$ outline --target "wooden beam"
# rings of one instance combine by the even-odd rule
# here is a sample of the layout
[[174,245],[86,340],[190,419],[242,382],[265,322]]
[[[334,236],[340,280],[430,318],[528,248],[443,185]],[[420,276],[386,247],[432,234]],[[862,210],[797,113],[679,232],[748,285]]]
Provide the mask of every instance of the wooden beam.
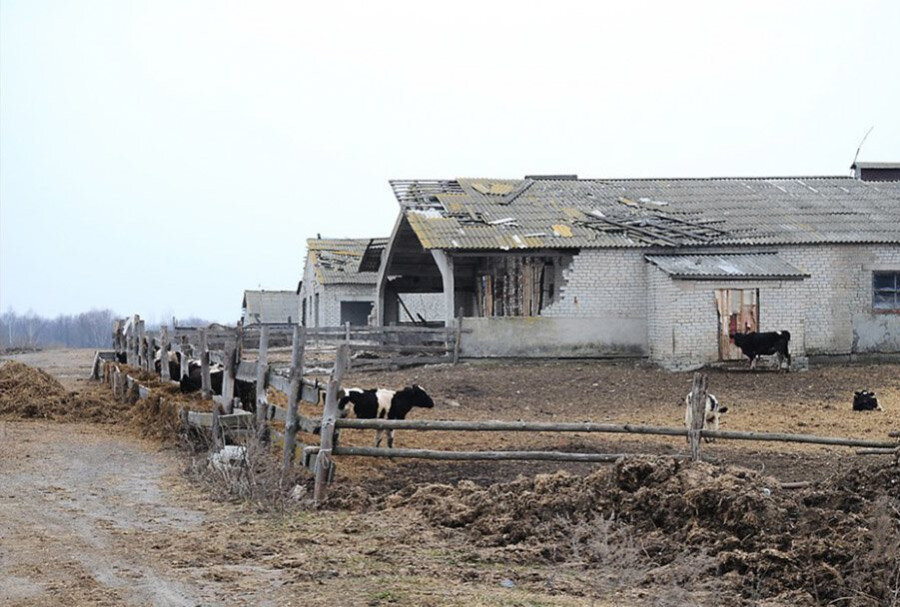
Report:
[[[638,454],[610,453],[581,453],[546,451],[443,451],[420,449],[384,448],[340,446],[333,448],[332,453],[338,455],[396,458],[410,458],[436,460],[460,460],[464,461],[483,460],[499,461],[506,460],[555,461],[585,462],[590,463],[613,463],[622,458],[641,456]],[[668,455],[676,459],[685,459],[686,455]]]
[[170,371],[168,363],[168,355],[170,344],[168,333],[168,329],[166,326],[162,326],[160,336],[160,376],[163,381],[171,379],[170,375]]
[[210,358],[208,344],[207,329],[199,329],[200,339],[201,380],[201,398],[208,399],[212,396],[210,371]]
[[298,402],[303,370],[306,335],[304,330],[299,324],[294,327],[290,376],[288,392],[288,406],[285,424],[285,434],[283,452],[283,471],[288,471],[292,465],[295,458],[298,411]]
[[268,348],[269,328],[266,326],[262,326],[260,332],[258,350],[258,356],[256,366],[256,387],[257,425],[258,432],[257,437],[260,442],[264,442],[266,439],[267,420],[269,416],[267,396],[268,357]]
[[325,498],[325,487],[328,479],[331,466],[331,453],[336,441],[337,430],[335,425],[338,415],[338,393],[343,376],[349,362],[349,347],[343,343],[337,350],[334,369],[327,385],[320,435],[320,450],[317,455],[315,467],[314,501],[316,505],[321,505]]
[[688,436],[689,439],[692,461],[700,461],[700,434],[705,421],[706,411],[707,389],[707,378],[705,374],[697,372],[693,378],[692,389],[689,396],[689,402],[692,413],[692,418]]
[[235,360],[237,344],[233,341],[226,344],[223,360],[222,399],[225,414],[230,414],[233,410]]

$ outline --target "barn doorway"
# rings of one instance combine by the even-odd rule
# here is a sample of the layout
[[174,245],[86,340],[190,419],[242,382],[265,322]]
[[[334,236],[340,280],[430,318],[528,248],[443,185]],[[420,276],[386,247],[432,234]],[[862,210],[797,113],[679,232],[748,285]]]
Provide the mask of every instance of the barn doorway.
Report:
[[357,326],[364,326],[368,324],[368,319],[374,306],[373,302],[368,302],[362,301],[358,302],[350,301],[342,301],[340,304],[340,322],[342,326],[348,322],[352,325]]
[[758,311],[759,289],[718,289],[715,294],[717,306],[719,326],[719,350],[720,360],[726,361],[739,360],[743,357],[742,353],[729,336],[734,333],[757,332],[759,325],[759,315]]

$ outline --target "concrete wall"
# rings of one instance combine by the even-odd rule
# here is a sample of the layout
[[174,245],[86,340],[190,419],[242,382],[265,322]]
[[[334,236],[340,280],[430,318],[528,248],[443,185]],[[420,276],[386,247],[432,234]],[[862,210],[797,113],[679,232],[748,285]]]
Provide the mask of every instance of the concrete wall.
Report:
[[487,318],[464,318],[463,327],[473,333],[463,333],[460,350],[463,357],[598,357],[643,356],[646,350],[639,343],[646,331],[644,319],[596,318],[499,317]]

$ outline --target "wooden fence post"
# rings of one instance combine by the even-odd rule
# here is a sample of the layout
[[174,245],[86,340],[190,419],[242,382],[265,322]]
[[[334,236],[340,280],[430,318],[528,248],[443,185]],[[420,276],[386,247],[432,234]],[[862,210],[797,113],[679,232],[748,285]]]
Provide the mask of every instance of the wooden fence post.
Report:
[[201,370],[201,394],[202,398],[207,399],[211,398],[212,393],[211,389],[210,368],[210,359],[208,345],[208,333],[205,327],[200,330],[200,348]]
[[180,374],[179,381],[185,376],[189,375],[189,366],[188,359],[191,348],[186,335],[182,335],[181,340],[181,345],[180,350],[181,354],[180,361]]
[[223,365],[224,366],[222,384],[222,397],[225,413],[230,415],[233,411],[234,388],[235,358],[237,347],[236,341],[229,340],[225,343]]
[[146,370],[150,368],[147,360],[149,353],[149,345],[147,339],[145,328],[145,320],[140,320],[138,328],[138,338],[140,343],[139,356],[139,367]]
[[460,344],[461,340],[463,316],[464,311],[462,306],[458,310],[457,322],[455,340],[453,354],[453,364],[457,364],[459,360]]
[[296,434],[298,426],[298,408],[303,372],[303,362],[306,336],[305,331],[300,325],[295,325],[293,331],[291,366],[289,381],[288,408],[286,414],[283,457],[283,471],[287,472],[293,463],[296,449]]
[[163,381],[172,379],[168,363],[168,354],[170,347],[170,343],[168,333],[168,329],[165,325],[161,327],[160,342],[160,376]]
[[218,452],[223,445],[223,441],[221,441],[221,430],[219,420],[219,411],[218,406],[214,406],[212,410],[212,420],[211,424],[212,442],[212,447],[214,451]]
[[694,374],[690,398],[690,404],[692,412],[692,421],[688,436],[690,444],[691,458],[694,461],[700,461],[700,435],[704,424],[706,412],[707,384],[708,386],[707,376],[698,372]]
[[320,448],[316,458],[315,471],[314,500],[317,507],[325,500],[325,490],[331,465],[331,456],[335,440],[335,423],[338,411],[338,393],[341,381],[349,359],[349,344],[342,344],[337,350],[334,369],[328,383],[320,433]]
[[140,320],[139,315],[135,314],[133,317],[132,333],[134,337],[132,344],[133,350],[133,358],[131,364],[134,366],[139,366],[140,362],[139,352],[140,344],[138,338],[138,333],[137,331]]
[[267,433],[267,424],[269,415],[267,397],[267,388],[268,366],[267,360],[269,329],[268,325],[261,325],[260,330],[257,365],[256,384],[256,398],[258,434],[258,440],[262,442],[266,439]]

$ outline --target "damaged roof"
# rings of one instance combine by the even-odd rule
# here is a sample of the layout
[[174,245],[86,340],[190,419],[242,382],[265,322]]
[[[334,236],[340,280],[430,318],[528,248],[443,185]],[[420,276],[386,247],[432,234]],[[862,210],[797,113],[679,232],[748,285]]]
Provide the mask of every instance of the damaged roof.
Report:
[[[372,270],[374,255],[380,260],[380,254],[387,242],[388,238],[367,238],[363,239],[307,239],[308,262],[312,263],[317,281],[321,284],[376,284],[378,266]],[[360,267],[365,255],[368,267]]]
[[765,253],[670,255],[646,255],[645,259],[658,267],[664,272],[674,278],[699,280],[712,279],[798,280],[809,277],[809,274],[795,267],[774,253]]
[[395,180],[390,183],[406,217],[425,249],[461,249],[612,248],[619,247],[800,244],[815,243],[900,243],[900,182],[865,182],[849,177],[712,178],[704,179],[574,179],[570,176],[518,179]]
[[294,291],[245,290],[242,306],[245,310],[244,320],[246,325],[265,323],[276,323],[280,324],[294,322],[298,319],[299,295]]

